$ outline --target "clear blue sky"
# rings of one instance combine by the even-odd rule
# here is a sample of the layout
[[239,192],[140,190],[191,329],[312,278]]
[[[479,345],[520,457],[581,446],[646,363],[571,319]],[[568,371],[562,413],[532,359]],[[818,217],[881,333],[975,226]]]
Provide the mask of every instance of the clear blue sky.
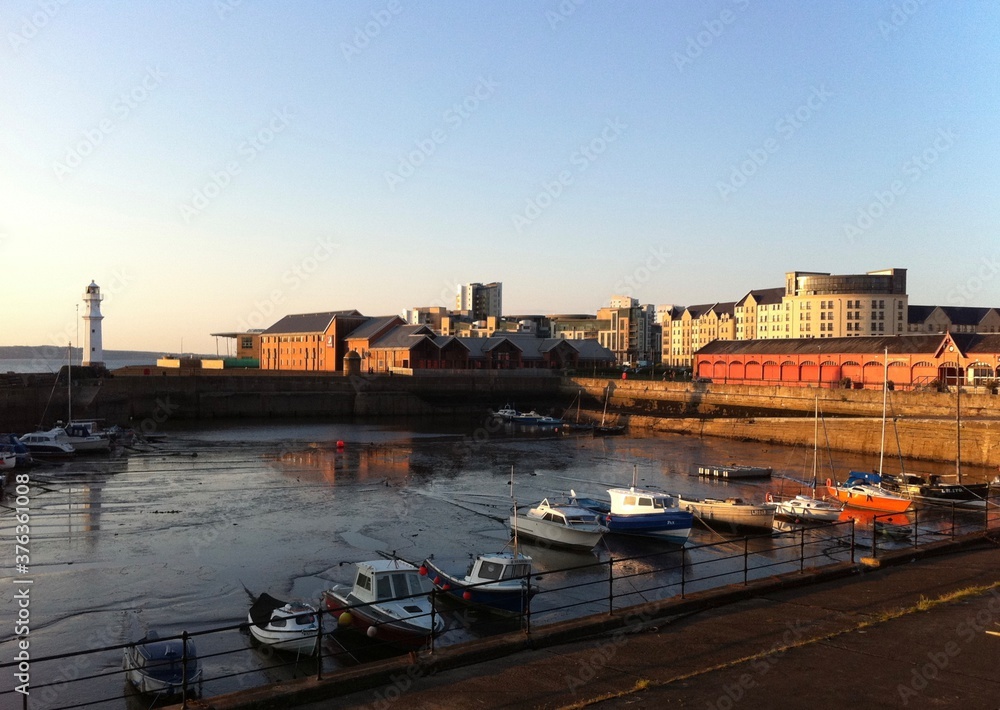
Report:
[[794,3],[733,0],[676,3],[545,0],[541,2],[282,2],[262,0],[120,2],[8,0],[0,12],[0,258],[4,307],[0,344],[61,344],[75,338],[76,305],[92,278],[105,289],[105,348],[215,351],[210,332],[269,324],[286,313],[353,308],[375,316],[418,305],[451,305],[456,283],[502,280],[506,313],[593,312],[623,290],[644,302],[686,304],[737,299],[751,288],[782,286],[786,270],[856,273],[895,266],[909,269],[910,302],[1000,306],[997,115],[1000,110],[1000,4],[929,1],[925,2]]

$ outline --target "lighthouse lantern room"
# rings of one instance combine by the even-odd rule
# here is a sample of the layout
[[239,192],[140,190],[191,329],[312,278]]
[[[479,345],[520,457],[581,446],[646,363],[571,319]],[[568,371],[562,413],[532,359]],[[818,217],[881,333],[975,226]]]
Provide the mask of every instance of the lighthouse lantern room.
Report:
[[85,309],[83,317],[85,324],[85,329],[83,345],[83,365],[90,365],[103,366],[102,325],[103,317],[100,310],[100,305],[102,298],[99,286],[93,281],[86,288],[83,298]]

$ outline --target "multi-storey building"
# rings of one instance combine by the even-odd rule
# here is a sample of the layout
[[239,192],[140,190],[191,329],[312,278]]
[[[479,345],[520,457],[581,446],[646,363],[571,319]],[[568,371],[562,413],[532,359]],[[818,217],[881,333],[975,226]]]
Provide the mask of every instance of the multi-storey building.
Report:
[[909,305],[908,310],[908,333],[941,333],[946,332],[969,333],[1000,333],[1000,312],[995,308],[986,308],[955,306],[927,306]]
[[329,312],[287,315],[264,331],[260,336],[261,352],[260,368],[264,370],[287,370],[324,372],[338,372],[343,370],[343,358],[347,351],[345,343],[346,336],[369,319],[355,309]]
[[901,334],[907,331],[906,269],[887,269],[860,275],[834,275],[823,272],[787,272],[785,288],[752,290],[736,303],[703,304],[675,310],[669,325],[664,322],[663,339],[663,359],[666,364],[685,367],[693,366],[693,353],[714,339],[731,340],[851,337]]
[[497,282],[487,284],[473,283],[461,285],[456,298],[456,309],[469,315],[472,321],[486,320],[490,315],[499,319],[502,315],[502,283]]
[[626,296],[613,296],[609,307],[598,309],[597,320],[607,325],[598,331],[599,343],[614,353],[619,364],[643,361],[655,362],[658,358],[660,349],[659,339],[654,340],[655,307],[649,304],[640,305],[636,299]]

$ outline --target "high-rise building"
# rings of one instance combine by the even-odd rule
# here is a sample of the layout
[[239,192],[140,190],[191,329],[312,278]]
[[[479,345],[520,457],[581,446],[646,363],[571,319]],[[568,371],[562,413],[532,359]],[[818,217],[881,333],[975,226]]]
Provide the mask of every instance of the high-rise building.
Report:
[[487,284],[475,283],[460,285],[456,299],[456,309],[461,312],[468,313],[473,321],[485,320],[491,316],[498,318],[502,318],[502,283],[497,282]]

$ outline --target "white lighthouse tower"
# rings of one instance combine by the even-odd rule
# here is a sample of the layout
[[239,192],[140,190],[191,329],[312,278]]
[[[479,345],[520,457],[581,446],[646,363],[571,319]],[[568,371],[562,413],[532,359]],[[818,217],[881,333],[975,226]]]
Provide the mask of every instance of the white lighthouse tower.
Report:
[[99,287],[93,280],[84,292],[83,299],[85,310],[83,317],[86,326],[83,343],[83,359],[81,363],[85,366],[90,365],[103,366],[102,325],[103,316],[100,310],[100,304],[102,300]]

